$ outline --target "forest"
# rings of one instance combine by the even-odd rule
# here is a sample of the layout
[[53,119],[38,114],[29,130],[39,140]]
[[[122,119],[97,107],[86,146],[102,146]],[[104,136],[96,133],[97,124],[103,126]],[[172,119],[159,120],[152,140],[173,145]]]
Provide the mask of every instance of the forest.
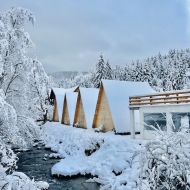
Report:
[[187,75],[188,70],[190,67],[190,49],[184,49],[180,50],[172,49],[165,55],[161,55],[161,53],[155,56],[153,56],[142,61],[136,60],[138,61],[132,61],[132,63],[128,64],[124,67],[118,66],[112,67],[109,60],[105,61],[103,55],[101,54],[98,61],[95,66],[97,68],[94,70],[90,70],[87,74],[83,74],[81,71],[76,75],[69,78],[62,78],[58,84],[60,87],[67,88],[73,87],[73,86],[92,87],[98,88],[100,83],[101,79],[117,80],[124,81],[142,81],[140,82],[148,81],[151,86],[157,91],[163,91],[163,89],[167,91],[177,90],[181,90],[189,88],[189,83]]

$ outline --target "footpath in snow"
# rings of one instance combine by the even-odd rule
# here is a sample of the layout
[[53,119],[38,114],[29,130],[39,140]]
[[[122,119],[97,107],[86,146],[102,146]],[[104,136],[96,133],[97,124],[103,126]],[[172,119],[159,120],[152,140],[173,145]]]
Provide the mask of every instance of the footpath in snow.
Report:
[[79,174],[83,175],[90,174],[95,177],[87,181],[93,182],[92,181],[102,184],[101,189],[109,189],[109,188],[121,190],[122,189],[139,189],[139,185],[140,181],[139,179],[140,169],[140,154],[141,148],[143,141],[139,139],[133,139],[129,136],[115,135],[114,132],[100,133],[95,133],[93,129],[89,129],[87,130],[79,128],[75,128],[71,126],[67,126],[56,122],[49,122],[44,125],[42,139],[45,143],[45,147],[51,148],[55,153],[48,155],[51,157],[60,157],[62,158],[59,163],[55,164],[52,168],[52,174],[55,175],[70,176]]

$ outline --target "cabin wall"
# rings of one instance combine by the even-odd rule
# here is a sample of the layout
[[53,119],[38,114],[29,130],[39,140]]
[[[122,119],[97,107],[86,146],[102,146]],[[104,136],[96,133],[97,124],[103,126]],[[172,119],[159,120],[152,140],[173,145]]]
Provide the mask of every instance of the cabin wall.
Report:
[[79,92],[78,96],[76,108],[74,120],[74,126],[77,122],[78,124],[77,128],[78,127],[87,129],[85,128],[87,128],[85,116],[83,106],[81,96]]
[[58,110],[57,103],[56,99],[54,99],[54,105],[53,116],[52,121],[59,122]]
[[66,96],[65,95],[63,107],[62,120],[62,124],[69,125],[70,125],[70,120],[69,116],[68,107]]
[[106,132],[112,130],[114,127],[114,125],[111,113],[109,107],[105,92],[105,91],[102,85],[101,84],[99,96],[94,118],[93,127],[96,128],[100,126],[101,125],[103,125],[103,131]]

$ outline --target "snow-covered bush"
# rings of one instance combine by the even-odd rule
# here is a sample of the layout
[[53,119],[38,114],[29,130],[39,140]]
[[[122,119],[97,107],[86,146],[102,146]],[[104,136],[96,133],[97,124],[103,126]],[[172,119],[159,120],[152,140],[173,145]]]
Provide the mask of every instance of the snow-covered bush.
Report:
[[36,182],[33,180],[29,180],[31,179],[24,174],[25,173],[19,172],[14,172],[10,175],[6,175],[3,171],[3,169],[1,165],[0,166],[0,189],[3,190],[44,190],[49,188],[49,187],[48,183],[39,181],[40,182]]
[[184,133],[178,132],[171,135],[164,133],[160,133],[157,140],[149,141],[146,143],[142,152],[141,169],[142,169],[141,174],[142,182],[144,181],[152,190],[157,189],[163,190],[168,189],[166,190],[186,189],[186,190],[190,189],[190,141],[186,137]]
[[12,150],[10,149],[0,140],[1,145],[0,146],[0,164],[1,170],[7,174],[11,174],[16,168],[16,163],[18,159]]
[[39,126],[37,126],[33,119],[29,117],[18,115],[17,118],[17,125],[19,128],[19,133],[21,137],[21,141],[17,142],[17,146],[18,145],[25,148],[25,147],[29,147],[33,145],[33,143],[34,139],[38,139],[40,135],[40,131]]
[[5,143],[9,143],[16,144],[21,140],[21,138],[19,134],[19,130],[17,126],[16,125],[17,121],[17,117],[16,113],[14,109],[11,105],[6,102],[4,98],[5,98],[4,94],[0,88],[0,139],[4,141]]
[[23,116],[17,115],[15,110],[11,105],[6,102],[4,98],[5,98],[4,94],[1,89],[0,92],[0,138],[3,142],[7,144],[16,145],[20,147],[26,147],[32,144],[34,138],[38,138],[39,134],[39,129],[36,125],[34,121],[30,118]]

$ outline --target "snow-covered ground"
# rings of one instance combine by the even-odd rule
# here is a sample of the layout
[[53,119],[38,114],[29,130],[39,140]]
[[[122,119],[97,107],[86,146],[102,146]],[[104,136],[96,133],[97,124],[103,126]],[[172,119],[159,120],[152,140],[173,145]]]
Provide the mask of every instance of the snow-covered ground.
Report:
[[142,147],[143,141],[137,138],[135,140],[128,136],[115,135],[113,132],[101,133],[95,133],[92,128],[87,130],[64,125],[59,123],[49,122],[44,125],[44,132],[42,137],[44,141],[46,147],[50,148],[57,153],[53,153],[49,156],[59,156],[62,158],[59,163],[55,164],[52,168],[52,174],[57,175],[70,176],[80,174],[84,175],[86,174],[90,174],[94,176],[94,177],[88,181],[94,181],[98,182],[102,184],[101,189],[139,189],[140,179],[139,181],[140,167],[140,152]]

